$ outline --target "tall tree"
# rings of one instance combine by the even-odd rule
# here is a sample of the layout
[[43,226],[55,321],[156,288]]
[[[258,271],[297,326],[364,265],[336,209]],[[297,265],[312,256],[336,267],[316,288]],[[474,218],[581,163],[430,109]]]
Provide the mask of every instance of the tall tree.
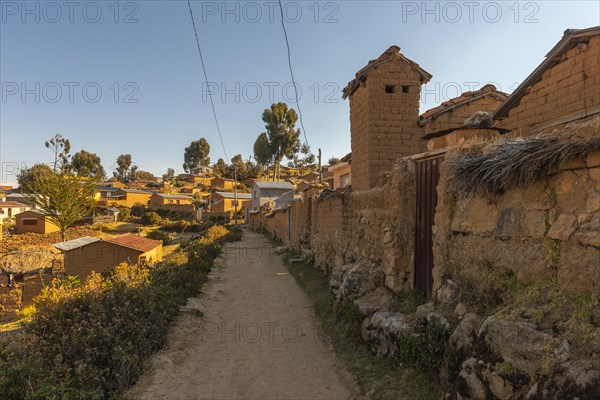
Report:
[[77,176],[86,177],[90,177],[97,176],[104,179],[106,175],[99,156],[97,154],[88,152],[83,149],[72,156],[70,165],[74,172]]
[[147,171],[140,170],[136,170],[132,176],[131,179],[133,181],[155,181],[156,177],[151,173]]
[[167,171],[162,177],[164,181],[172,180],[174,178],[175,174],[175,170],[172,168],[168,168]]
[[202,166],[208,166],[210,163],[209,152],[210,154],[210,146],[204,137],[200,139],[191,142],[190,146],[186,147],[184,151],[184,160],[183,167],[186,172],[188,172],[192,169]]
[[98,180],[96,176],[85,180],[78,179],[66,164],[68,160],[68,151],[70,147],[69,141],[61,137],[57,140],[46,142],[46,147],[54,151],[55,159],[54,170],[43,172],[46,168],[38,167],[39,173],[32,173],[29,179],[25,179],[23,188],[25,196],[39,209],[45,213],[47,219],[59,228],[62,240],[65,241],[65,233],[68,228],[88,214],[95,204],[94,198],[95,186]]
[[281,102],[276,104],[272,104],[270,108],[264,110],[262,118],[265,123],[266,133],[268,137],[272,154],[276,169],[276,176],[280,176],[280,164],[283,158],[286,157],[291,159],[300,150],[300,143],[299,138],[300,134],[300,130],[294,128],[298,117],[294,109],[288,108],[286,103]]
[[258,164],[267,167],[272,161],[273,157],[273,153],[270,144],[268,136],[266,133],[261,133],[257,138],[254,144],[253,150],[255,159]]
[[57,133],[54,137],[49,140],[45,142],[45,147],[52,150],[54,154],[53,170],[57,171],[59,167],[62,168],[68,168],[69,166],[68,162],[70,150],[71,148],[70,141],[62,136],[63,135]]
[[38,177],[52,173],[54,171],[48,165],[44,164],[36,163],[32,167],[25,169],[21,170],[18,176],[18,182],[20,187],[23,188],[28,184]]
[[223,176],[227,173],[228,167],[228,166],[222,158],[219,158],[217,162],[213,165],[213,172],[218,176]]
[[117,169],[113,173],[114,177],[120,181],[126,183],[131,181],[138,169],[136,165],[132,163],[132,158],[130,154],[121,154],[117,159]]
[[62,242],[65,240],[65,233],[67,229],[75,223],[83,218],[90,212],[94,205],[94,188],[97,183],[96,176],[86,180],[81,180],[66,169],[56,171],[52,171],[48,174],[36,175],[32,180],[27,182],[24,187],[24,194],[35,206],[46,214],[46,218],[58,227],[61,233]]

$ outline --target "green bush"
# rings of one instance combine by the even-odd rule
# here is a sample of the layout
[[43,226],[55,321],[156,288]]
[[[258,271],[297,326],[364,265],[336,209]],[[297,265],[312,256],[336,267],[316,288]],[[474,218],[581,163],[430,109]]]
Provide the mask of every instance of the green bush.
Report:
[[155,212],[146,212],[148,213],[144,214],[141,220],[142,224],[148,226],[154,225],[158,225],[161,221],[161,217]]
[[124,222],[128,222],[131,217],[131,210],[128,208],[124,208],[122,209],[121,209],[118,216],[118,220]]
[[164,246],[171,244],[172,240],[168,233],[163,232],[158,230],[153,230],[147,234],[147,237],[151,239],[163,241],[162,242]]
[[0,392],[3,400],[24,399],[95,399],[118,398],[120,393],[134,382],[143,369],[145,360],[165,343],[169,326],[188,297],[195,295],[204,281],[214,259],[219,253],[221,243],[232,238],[228,230],[219,229],[191,243],[186,251],[177,251],[167,260],[155,267],[122,264],[106,275],[92,274],[83,283],[74,278],[55,282],[35,299],[35,310],[29,322],[25,324],[24,333],[20,341],[3,342],[0,346]]
[[447,348],[446,344],[450,334],[450,330],[447,326],[436,319],[423,320],[413,333],[409,333],[401,334],[398,340],[398,358],[405,365],[419,369],[431,369],[435,371],[439,371],[446,361],[447,357],[446,352]]

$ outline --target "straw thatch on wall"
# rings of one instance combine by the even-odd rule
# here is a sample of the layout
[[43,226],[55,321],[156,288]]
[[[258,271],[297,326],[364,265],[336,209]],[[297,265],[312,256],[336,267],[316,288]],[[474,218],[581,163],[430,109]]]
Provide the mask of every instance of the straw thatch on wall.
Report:
[[494,193],[501,193],[518,186],[530,184],[546,175],[553,170],[559,169],[567,162],[577,159],[585,158],[589,152],[600,151],[600,137],[566,140],[558,136],[509,140],[504,142],[488,153],[481,154],[462,155],[448,161],[448,184],[452,190],[475,193],[489,192]]
[[38,270],[52,267],[56,263],[60,256],[53,250],[46,247],[30,247],[23,249],[0,255],[0,272],[6,274],[27,274]]

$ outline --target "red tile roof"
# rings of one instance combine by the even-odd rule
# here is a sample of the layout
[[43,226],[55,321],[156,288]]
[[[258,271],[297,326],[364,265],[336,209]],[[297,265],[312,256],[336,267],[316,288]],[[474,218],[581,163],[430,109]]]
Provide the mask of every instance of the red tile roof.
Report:
[[426,120],[450,110],[462,104],[466,104],[478,98],[490,95],[496,96],[504,100],[508,98],[508,94],[497,90],[495,86],[490,84],[488,84],[476,91],[470,91],[462,93],[460,96],[451,99],[437,106],[426,111],[420,116],[421,120]]
[[163,244],[161,241],[154,240],[132,234],[125,234],[123,235],[107,238],[103,238],[104,241],[125,247],[133,249],[138,251],[145,252],[149,251]]

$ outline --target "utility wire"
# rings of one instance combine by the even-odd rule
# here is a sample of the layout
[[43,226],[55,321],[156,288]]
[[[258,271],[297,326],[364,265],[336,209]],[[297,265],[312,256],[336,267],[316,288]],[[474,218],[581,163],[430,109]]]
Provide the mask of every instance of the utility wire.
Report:
[[288,61],[289,68],[292,81],[294,87],[296,104],[298,111],[300,122],[302,129],[305,142],[308,146],[308,142],[303,122],[302,113],[300,107],[297,88],[293,72],[291,58],[291,52],[287,33],[286,28],[284,22],[284,16],[282,2],[281,0],[277,0],[279,1],[280,12],[281,18],[281,23],[284,34],[287,49]]
[[[190,0],[188,0],[188,5],[191,18],[199,55],[206,84],[208,88],[208,83],[209,83],[202,53],[197,30],[192,9]],[[228,160],[229,158],[227,154],[221,133],[220,128],[218,121],[213,99],[211,90],[208,89],[208,93],[213,114],[217,130],[223,150],[226,159]]]

